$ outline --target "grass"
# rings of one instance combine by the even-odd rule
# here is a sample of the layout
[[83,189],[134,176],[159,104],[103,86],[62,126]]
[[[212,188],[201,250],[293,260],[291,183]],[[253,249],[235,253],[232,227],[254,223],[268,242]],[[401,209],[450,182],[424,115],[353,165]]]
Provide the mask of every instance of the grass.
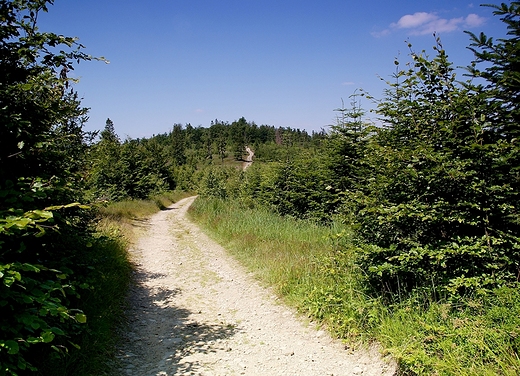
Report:
[[171,191],[151,196],[148,200],[126,200],[110,203],[105,206],[101,206],[99,210],[102,217],[117,221],[122,220],[130,220],[147,217],[159,211],[164,209],[173,203],[183,198],[190,196],[190,194],[182,191]]
[[128,255],[127,248],[137,235],[135,221],[142,220],[190,194],[183,192],[169,192],[153,196],[146,200],[131,200],[111,203],[99,209],[99,217],[89,254],[84,256],[83,262],[89,266],[87,274],[89,288],[81,291],[80,307],[87,316],[87,329],[75,341],[81,348],[77,350],[72,348],[67,356],[46,361],[40,368],[39,375],[63,376],[74,375],[79,376],[110,375],[115,361],[116,345],[120,339],[116,331],[125,324],[124,311],[127,291],[131,278],[132,267]]
[[385,353],[395,359],[402,375],[520,375],[520,289],[504,287],[486,295],[455,302],[432,302],[416,296],[387,307],[378,297],[369,294],[363,282],[363,276],[355,264],[356,248],[350,241],[351,235],[348,229],[339,225],[323,227],[307,222],[280,217],[264,210],[247,208],[236,202],[199,198],[191,208],[190,215],[216,240],[224,246],[262,281],[270,286],[288,302],[313,319],[326,325],[334,335],[343,339],[353,346],[377,341]]
[[134,200],[132,199],[114,202],[99,207],[99,219],[98,229],[103,232],[117,237],[121,233],[124,238],[131,241],[135,236],[135,222],[141,220],[145,219],[157,212],[166,208],[173,203],[193,194],[181,191],[172,191],[154,195],[146,200]]
[[[316,273],[317,259],[325,254],[330,244],[329,235],[335,232],[329,229],[295,220],[274,216],[265,210],[232,207],[220,200],[207,201],[198,199],[190,210],[190,214],[221,243],[225,244],[237,259],[256,272],[260,279],[281,290],[287,290],[286,286],[298,286],[302,280]],[[310,252],[311,249],[320,251]]]

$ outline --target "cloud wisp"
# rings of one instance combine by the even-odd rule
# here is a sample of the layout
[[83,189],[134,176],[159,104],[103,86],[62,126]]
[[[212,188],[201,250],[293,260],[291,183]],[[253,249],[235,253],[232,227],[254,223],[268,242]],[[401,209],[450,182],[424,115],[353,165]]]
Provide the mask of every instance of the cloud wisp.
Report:
[[413,13],[402,16],[397,22],[390,24],[390,27],[382,31],[371,33],[375,37],[381,37],[387,35],[396,30],[407,30],[412,35],[426,35],[436,33],[447,33],[459,30],[462,28],[471,28],[480,26],[485,22],[485,18],[481,17],[476,14],[472,13],[465,17],[449,18],[441,18],[436,13],[420,12]]

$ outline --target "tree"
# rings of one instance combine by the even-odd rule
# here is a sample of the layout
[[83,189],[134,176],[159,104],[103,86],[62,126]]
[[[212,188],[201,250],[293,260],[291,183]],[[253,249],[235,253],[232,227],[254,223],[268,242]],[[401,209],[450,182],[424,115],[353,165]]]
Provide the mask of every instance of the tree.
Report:
[[385,98],[377,108],[386,127],[377,133],[377,143],[371,143],[368,153],[369,163],[375,174],[368,184],[367,193],[360,198],[362,209],[359,213],[360,233],[365,241],[372,245],[366,247],[360,262],[374,286],[389,293],[407,293],[415,290],[428,291],[434,298],[438,293],[455,295],[478,292],[517,280],[520,262],[518,250],[520,239],[518,208],[518,143],[504,136],[504,128],[500,124],[509,116],[506,110],[499,116],[495,104],[495,90],[487,91],[468,82],[461,85],[455,80],[455,72],[439,40],[432,58],[411,52],[412,60],[407,69],[398,70]]
[[[520,28],[520,2],[514,0],[509,4],[503,3],[499,5],[485,5],[494,9],[494,15],[501,16],[501,20],[506,24],[508,38],[501,38],[496,41],[482,33],[478,36],[470,32],[465,32],[470,35],[471,41],[469,48],[476,55],[473,63],[468,69],[470,76],[476,79],[481,78],[485,80],[484,84],[476,85],[473,89],[477,92],[486,92],[491,106],[493,107],[488,120],[492,121],[496,124],[500,123],[500,130],[504,136],[506,132],[512,137],[517,137],[520,130]],[[483,62],[484,68],[478,68]]]
[[107,118],[104,130],[101,133],[100,141],[92,147],[91,156],[91,162],[89,184],[91,191],[92,199],[97,200],[114,200],[121,199],[127,196],[124,186],[124,182],[128,171],[127,161],[122,158],[122,148],[120,139],[116,133],[113,122]]
[[342,107],[335,110],[339,113],[335,125],[331,126],[331,130],[325,148],[328,154],[328,165],[332,173],[331,188],[344,192],[353,192],[364,187],[364,181],[368,176],[370,171],[367,170],[364,165],[364,157],[369,140],[369,136],[373,127],[363,120],[364,112],[359,102],[360,94],[356,93],[350,96],[351,100],[351,108],[346,108],[342,102]]
[[215,120],[211,125],[210,130],[210,134],[212,138],[212,141],[216,146],[217,151],[221,160],[222,165],[224,159],[227,155],[228,135],[228,127],[227,123],[222,122]]
[[113,122],[109,117],[106,121],[104,130],[101,133],[101,140],[104,141],[114,144],[120,144],[120,140],[117,134],[116,135],[114,124]]
[[186,163],[186,147],[185,132],[183,132],[182,124],[175,124],[171,133],[172,147],[172,155],[176,165],[181,166]]
[[234,121],[230,126],[229,132],[230,138],[230,142],[235,160],[242,160],[243,156],[245,152],[246,144],[246,133],[248,126],[246,119],[243,117],[238,120],[239,121]]
[[82,197],[83,166],[87,135],[81,130],[86,112],[82,107],[67,75],[73,67],[73,61],[91,60],[74,38],[38,31],[37,22],[38,12],[47,12],[47,6],[53,1],[37,0],[0,1],[0,119],[0,238],[0,366],[0,374],[14,374],[34,369],[33,361],[39,357],[69,346],[66,336],[77,332],[85,319],[83,312],[72,309],[78,302],[77,294],[80,259],[87,250],[88,229],[86,219],[78,202]]
[[96,200],[108,200],[115,201],[127,198],[146,199],[152,194],[175,188],[174,167],[175,161],[172,161],[172,154],[179,149],[172,150],[172,136],[160,135],[147,139],[128,139],[121,143],[116,133],[112,122],[107,119],[107,125],[101,133],[101,140],[93,146],[90,155],[91,164],[89,184],[91,199]]

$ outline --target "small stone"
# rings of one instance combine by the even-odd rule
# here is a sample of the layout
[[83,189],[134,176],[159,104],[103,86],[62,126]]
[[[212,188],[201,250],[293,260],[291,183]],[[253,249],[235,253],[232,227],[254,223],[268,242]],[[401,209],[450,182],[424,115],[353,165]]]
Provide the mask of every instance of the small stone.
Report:
[[358,366],[356,366],[355,368],[354,366],[353,373],[355,375],[361,375],[363,373],[363,369]]

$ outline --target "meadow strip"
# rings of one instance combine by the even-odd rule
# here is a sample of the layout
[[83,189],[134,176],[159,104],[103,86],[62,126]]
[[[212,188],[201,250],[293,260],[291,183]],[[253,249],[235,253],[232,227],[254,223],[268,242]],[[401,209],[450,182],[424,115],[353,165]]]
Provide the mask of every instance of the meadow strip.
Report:
[[351,238],[350,230],[343,225],[320,226],[311,222],[281,217],[261,208],[249,208],[237,201],[202,198],[198,197],[190,211],[190,216],[255,274],[257,278],[273,288],[282,297],[312,319],[325,324],[333,334],[346,340],[349,346],[378,341],[385,353],[390,355],[399,363],[402,373],[408,375],[520,375],[520,361],[518,356],[520,345],[520,293],[518,288],[500,288],[485,295],[453,301],[432,302],[420,295],[385,306],[379,297],[367,289],[361,272],[355,262],[357,249]]

